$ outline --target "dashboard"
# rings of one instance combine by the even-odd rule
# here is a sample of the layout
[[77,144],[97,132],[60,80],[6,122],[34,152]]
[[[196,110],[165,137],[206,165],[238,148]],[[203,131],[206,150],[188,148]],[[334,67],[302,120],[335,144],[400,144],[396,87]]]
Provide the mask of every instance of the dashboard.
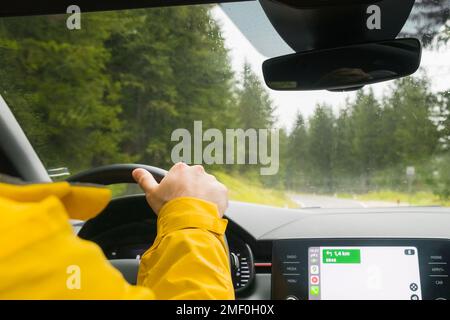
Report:
[[[232,202],[227,213],[229,224],[226,234],[229,248],[233,283],[237,299],[316,300],[376,299],[389,300],[421,300],[450,299],[449,265],[450,261],[450,209],[436,208],[331,209],[312,209],[294,210]],[[99,216],[81,225],[78,233],[80,237],[96,242],[103,250],[106,256],[124,275],[129,282],[135,283],[140,256],[150,247],[156,236],[156,219],[142,196],[129,196],[114,200]]]

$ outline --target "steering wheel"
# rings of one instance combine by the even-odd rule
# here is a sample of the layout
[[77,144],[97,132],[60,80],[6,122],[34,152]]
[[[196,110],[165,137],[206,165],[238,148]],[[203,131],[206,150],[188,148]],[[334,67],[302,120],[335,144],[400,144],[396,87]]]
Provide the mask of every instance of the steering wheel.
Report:
[[[81,229],[78,235],[82,238],[96,242],[102,247],[101,243],[104,243],[105,237],[99,237],[95,238],[99,231],[104,232],[113,229],[117,230],[121,223],[124,223],[124,217],[127,223],[135,223],[142,220],[151,218],[156,219],[156,216],[148,205],[144,195],[136,195],[136,196],[113,199],[108,207],[96,217],[86,222]],[[166,170],[156,167],[140,164],[114,164],[91,169],[77,174],[68,178],[67,181],[71,183],[89,183],[103,185],[111,185],[125,183],[136,183],[132,176],[132,172],[136,169],[141,168],[150,172],[158,183],[168,174]],[[133,259],[125,259],[123,260],[109,260],[115,267],[121,271],[127,281],[133,284],[136,283],[137,270],[139,266],[139,260]],[[121,209],[112,215],[111,206],[121,207]],[[226,236],[224,235],[226,247],[229,252]],[[136,212],[132,211],[130,213],[130,208],[134,208]],[[230,262],[232,261],[230,256]]]
[[103,185],[110,185],[124,183],[136,183],[132,176],[132,172],[136,169],[141,168],[150,172],[158,183],[164,178],[167,173],[167,171],[163,169],[151,166],[140,164],[114,164],[100,167],[85,171],[72,176],[67,179],[68,182],[91,183]]

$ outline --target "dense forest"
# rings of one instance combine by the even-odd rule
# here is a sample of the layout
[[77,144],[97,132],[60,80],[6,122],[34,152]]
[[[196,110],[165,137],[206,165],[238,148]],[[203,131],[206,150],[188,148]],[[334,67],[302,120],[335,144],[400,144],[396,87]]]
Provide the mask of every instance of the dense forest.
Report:
[[313,116],[305,121],[301,114],[297,115],[295,128],[289,137],[288,150],[297,150],[297,154],[289,152],[288,167],[304,168],[287,174],[286,183],[291,189],[304,189],[315,192],[367,192],[372,190],[387,189],[406,191],[410,186],[407,179],[406,167],[414,167],[416,172],[414,186],[420,189],[435,188],[434,192],[440,192],[440,184],[445,183],[448,189],[449,171],[445,169],[448,150],[448,120],[449,104],[448,94],[433,94],[425,77],[410,77],[395,81],[381,100],[376,98],[371,89],[360,90],[353,101],[348,101],[336,116],[328,105],[318,105]]
[[[178,128],[192,128],[194,120],[202,120],[204,127],[223,129],[230,128],[273,128],[278,126],[275,114],[276,108],[260,79],[247,63],[237,75],[232,70],[229,55],[219,25],[211,16],[208,5],[103,13],[83,14],[82,30],[70,31],[65,28],[65,16],[14,18],[0,19],[0,91],[10,106],[47,167],[67,166],[74,172],[99,165],[121,162],[145,163],[166,168],[171,166],[170,153],[175,143],[170,141],[171,132]],[[267,186],[306,192],[365,192],[381,189],[405,191],[409,188],[430,191],[444,198],[450,197],[450,92],[433,92],[425,71],[414,76],[395,81],[380,100],[370,88],[358,91],[355,98],[347,101],[336,114],[329,105],[318,104],[313,115],[307,119],[301,114],[292,114],[295,124],[292,130],[280,129],[280,173],[273,177],[259,177],[254,166],[216,165],[211,168],[258,179]],[[415,166],[416,174],[413,182],[406,180],[406,167]],[[448,29],[435,35],[444,43],[448,38]]]

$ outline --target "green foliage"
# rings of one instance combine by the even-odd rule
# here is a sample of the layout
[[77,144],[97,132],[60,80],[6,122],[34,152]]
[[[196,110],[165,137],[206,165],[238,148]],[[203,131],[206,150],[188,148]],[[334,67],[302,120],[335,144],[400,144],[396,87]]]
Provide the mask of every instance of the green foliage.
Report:
[[440,195],[441,199],[448,200],[450,199],[450,154],[447,154],[437,160],[437,170],[434,172],[435,174],[433,186],[433,190],[435,194]]
[[137,161],[151,163],[155,165],[166,166],[170,164],[170,136],[172,131],[178,128],[191,128],[194,120],[203,120],[205,126],[223,128],[226,120],[232,118],[229,106],[232,102],[231,95],[233,77],[219,28],[208,12],[208,7],[181,7],[176,9],[167,8],[126,12],[121,18],[124,22],[125,29],[111,35],[106,44],[112,55],[109,67],[113,75],[113,79],[121,85],[120,103],[123,107],[122,119],[128,124],[127,135],[122,144],[127,152],[137,156]]
[[244,65],[244,69],[242,73],[242,79],[241,84],[242,88],[238,90],[239,99],[238,103],[239,115],[239,124],[243,129],[254,128],[258,129],[261,128],[271,128],[275,121],[273,114],[275,110],[272,102],[266,90],[257,75],[252,70],[250,65],[246,62]]
[[432,120],[433,112],[433,108],[437,106],[437,102],[435,97],[430,91],[427,78],[418,78],[408,77],[396,81],[390,96],[387,100],[385,106],[388,113],[387,117],[392,117],[391,121],[395,123],[391,136],[396,150],[395,158],[391,160],[397,161],[404,164],[416,164],[428,158],[436,149],[438,141],[438,134],[436,126]]
[[76,37],[71,37],[65,32],[61,32],[59,17],[32,17],[30,22],[35,28],[26,27],[14,19],[3,20],[0,26],[1,70],[0,84],[13,111],[25,129],[36,148],[46,155],[43,159],[45,163],[59,166],[68,164],[75,168],[80,168],[103,163],[106,158],[118,161],[122,159],[118,147],[121,136],[122,123],[118,117],[122,109],[116,102],[116,89],[105,69],[110,55],[103,45],[104,38],[108,33],[100,28],[90,29],[88,25],[99,25],[96,16],[86,16],[86,29]]
[[0,23],[0,86],[13,111],[47,166],[69,166],[72,172],[107,163],[130,161],[149,163],[165,167],[170,166],[171,132],[178,128],[190,128],[195,120],[203,120],[205,126],[219,128],[232,127],[238,115],[235,104],[233,75],[219,27],[210,15],[208,6],[184,7],[126,11],[121,12],[84,14],[82,30],[70,31],[65,28],[65,16],[14,18],[2,19]]
[[[281,159],[285,159],[285,161],[289,174],[286,174],[285,182],[287,188],[294,190],[298,190],[307,188],[308,183],[306,174],[308,162],[307,155],[308,157],[308,146],[307,144],[308,134],[305,120],[301,113],[297,113],[293,131],[291,133],[288,138],[286,150]],[[298,169],[302,167],[302,171]]]
[[335,147],[335,119],[331,107],[327,105],[317,105],[314,115],[309,120],[309,131],[307,152],[311,162],[309,174],[314,178],[314,183],[313,187],[318,187],[317,191],[331,192],[334,184],[334,162],[333,164]]

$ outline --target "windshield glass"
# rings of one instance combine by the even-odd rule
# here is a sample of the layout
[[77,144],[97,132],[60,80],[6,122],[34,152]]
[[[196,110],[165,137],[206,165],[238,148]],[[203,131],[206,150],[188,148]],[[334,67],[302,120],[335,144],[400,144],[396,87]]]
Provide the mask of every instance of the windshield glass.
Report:
[[[240,11],[242,4],[188,6],[107,12],[82,13],[79,18],[67,15],[0,18],[0,90],[44,164],[57,179],[66,178],[58,168],[67,168],[71,174],[102,165],[118,163],[142,163],[169,169],[174,162],[183,161],[192,164],[202,164],[228,186],[233,200],[293,208],[320,207],[356,207],[430,205],[450,206],[450,31],[449,12],[434,1],[419,1],[401,35],[419,37],[425,46],[420,70],[410,77],[366,87],[356,92],[334,93],[325,91],[309,92],[278,92],[267,89],[262,77],[261,65],[268,57],[260,52],[291,51],[273,29],[265,42],[263,38],[254,39],[240,28],[231,13]],[[137,192],[133,186],[113,186],[115,195]],[[255,48],[258,43],[267,49]]]

